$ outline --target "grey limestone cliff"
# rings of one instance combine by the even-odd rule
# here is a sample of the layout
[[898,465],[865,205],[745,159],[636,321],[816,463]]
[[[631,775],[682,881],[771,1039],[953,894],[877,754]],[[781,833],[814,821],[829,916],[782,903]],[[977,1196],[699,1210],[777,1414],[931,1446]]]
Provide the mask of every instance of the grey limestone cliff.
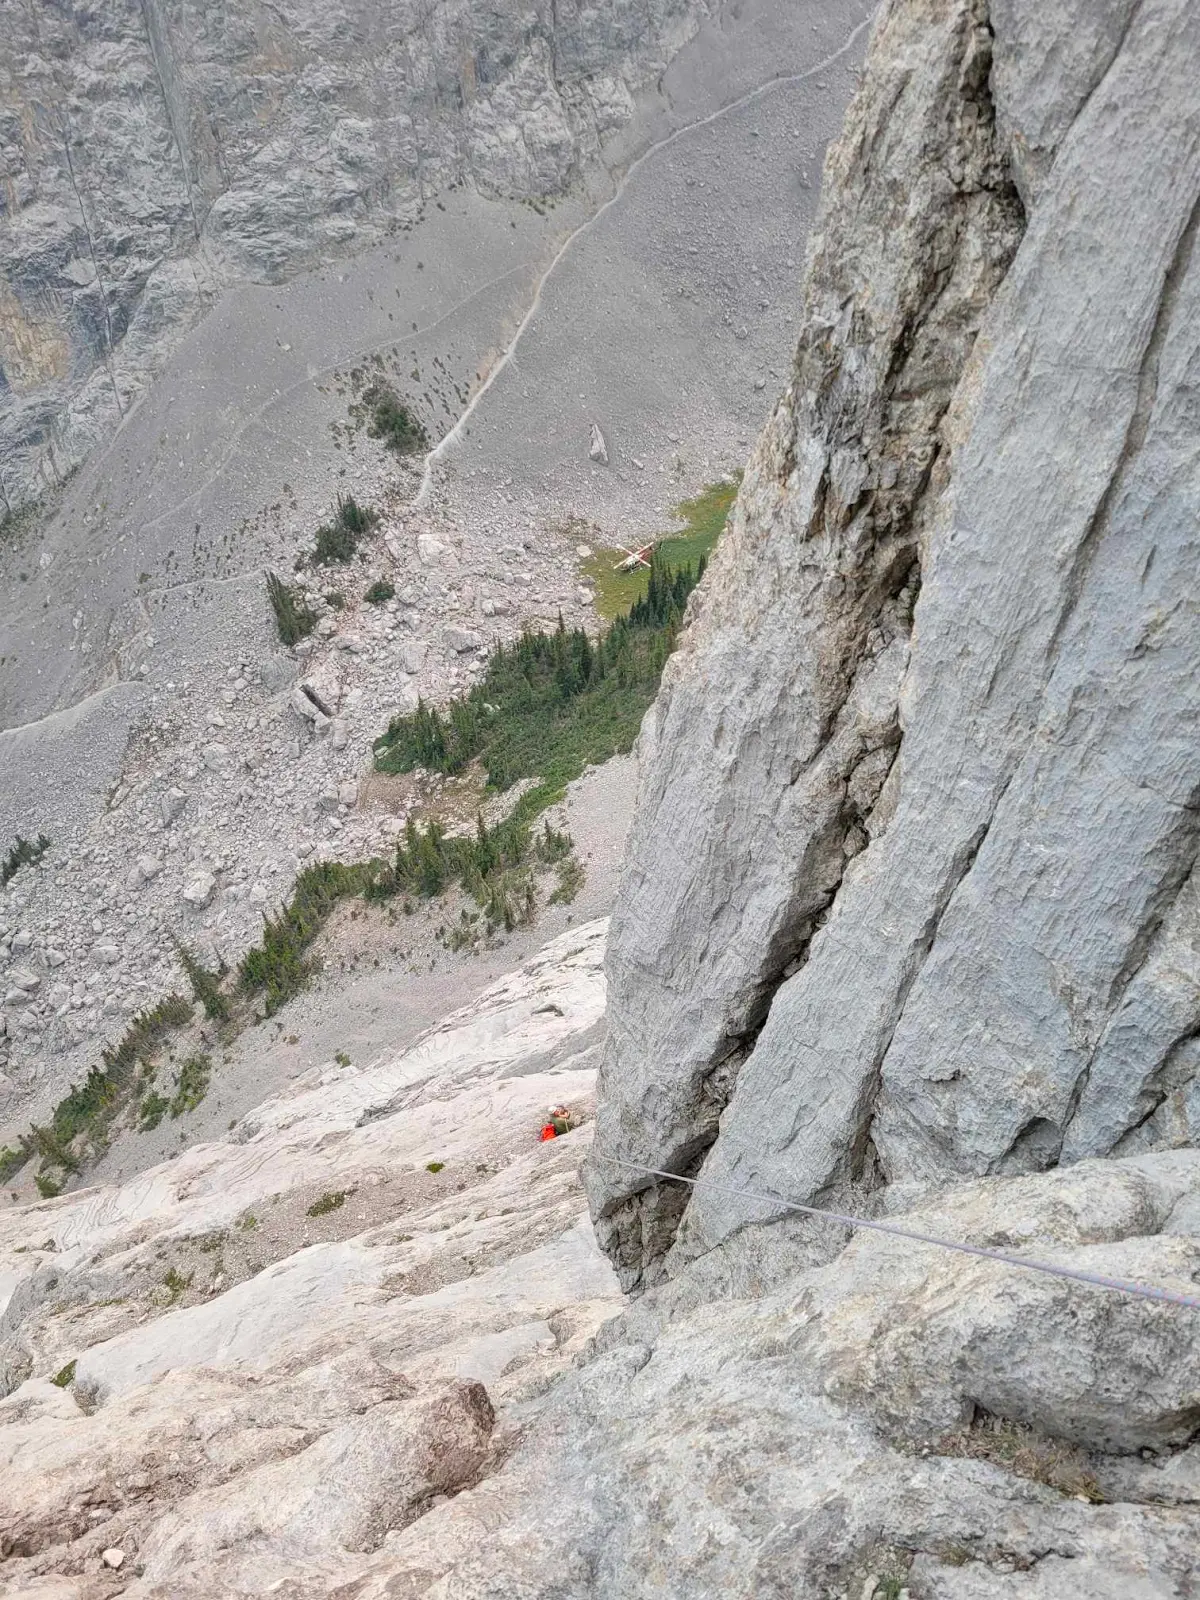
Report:
[[126,415],[177,339],[230,280],[276,281],[318,260],[361,247],[416,219],[439,190],[467,181],[486,193],[525,201],[560,193],[632,114],[635,93],[654,79],[711,8],[705,0],[609,0],[601,6],[546,0],[377,4],[373,0],[195,3],[191,0],[103,0],[97,5],[45,5],[39,0],[0,1],[0,517],[55,483]]
[[[627,1283],[645,1282],[740,1232],[752,1211],[730,1188],[765,1190],[803,1202],[956,1176],[1022,1173],[1089,1156],[1193,1142],[1200,1131],[1200,971],[1195,884],[1200,765],[1196,613],[1200,469],[1194,400],[1200,267],[1193,255],[1200,184],[1200,13],[1184,0],[888,0],[877,19],[865,80],[828,167],[793,378],[753,456],[737,507],[647,730],[642,800],[615,919],[609,961],[611,1027],[590,1185],[599,1228]],[[681,1218],[685,1193],[604,1157],[702,1177]]]

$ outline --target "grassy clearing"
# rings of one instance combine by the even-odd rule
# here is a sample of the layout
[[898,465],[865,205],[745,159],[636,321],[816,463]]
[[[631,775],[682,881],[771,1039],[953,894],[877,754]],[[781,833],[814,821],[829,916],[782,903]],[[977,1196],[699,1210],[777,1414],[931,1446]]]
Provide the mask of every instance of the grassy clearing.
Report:
[[0,865],[0,888],[6,887],[22,866],[36,864],[51,846],[51,840],[40,832],[36,841],[30,841],[22,836],[18,836],[5,859]]
[[266,581],[267,593],[275,617],[278,635],[283,645],[292,646],[311,633],[316,626],[317,618],[316,613],[306,605],[295,588],[287,584],[275,573],[268,573]]
[[[655,553],[665,566],[675,569],[690,565],[696,569],[706,561],[725,525],[740,486],[740,472],[732,483],[723,481],[707,486],[699,495],[676,505],[674,515],[685,525],[679,532],[666,535],[655,544]],[[610,622],[645,596],[650,575],[644,567],[632,573],[622,573],[614,570],[625,554],[620,550],[599,549],[581,563],[584,573],[592,578],[596,589],[596,605],[599,615]]]

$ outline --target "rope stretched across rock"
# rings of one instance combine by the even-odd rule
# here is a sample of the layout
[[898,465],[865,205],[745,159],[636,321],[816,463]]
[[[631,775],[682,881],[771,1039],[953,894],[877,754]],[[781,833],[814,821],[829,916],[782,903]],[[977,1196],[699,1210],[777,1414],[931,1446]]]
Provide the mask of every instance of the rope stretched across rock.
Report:
[[882,1220],[856,1217],[770,1195],[677,1174],[628,1161],[594,1148],[592,1157],[639,1174],[685,1185],[697,1190],[708,1190],[755,1201],[787,1212],[831,1221],[854,1230],[866,1230],[994,1262],[1147,1300],[1181,1306],[1194,1311],[1200,1311],[1200,1297],[1152,1285],[1147,1285],[1007,1253],[996,1249],[938,1237]]

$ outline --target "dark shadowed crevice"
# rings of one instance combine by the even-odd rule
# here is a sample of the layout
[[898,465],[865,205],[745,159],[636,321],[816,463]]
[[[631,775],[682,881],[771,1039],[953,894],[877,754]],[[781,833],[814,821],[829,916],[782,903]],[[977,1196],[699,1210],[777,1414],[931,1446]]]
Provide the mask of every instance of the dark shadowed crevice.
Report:
[[[897,637],[911,637],[913,612],[921,583],[919,533],[940,490],[937,468],[945,452],[941,429],[986,306],[971,307],[969,336],[963,336],[964,307],[952,293],[956,260],[976,247],[981,230],[998,239],[991,255],[996,266],[986,299],[989,304],[1007,273],[1025,230],[1025,212],[1007,168],[993,151],[984,165],[992,174],[988,191],[962,190],[956,212],[941,222],[927,260],[914,263],[910,310],[892,347],[882,392],[859,400],[883,419],[876,449],[867,457],[864,490],[850,506],[839,506],[830,491],[828,458],[842,444],[862,446],[871,431],[867,417],[850,404],[841,383],[847,349],[837,347],[827,328],[811,328],[801,335],[792,393],[810,393],[813,415],[796,419],[796,434],[806,425],[821,438],[827,453],[808,533],[854,553],[842,577],[845,587],[845,632],[852,637],[838,694],[829,703],[823,722],[823,747],[811,762],[793,769],[793,785],[821,763],[861,671]],[[703,1088],[718,1117],[733,1091],[739,1066],[751,1053],[779,987],[805,965],[812,940],[831,914],[848,862],[870,845],[869,814],[901,747],[899,719],[883,745],[860,751],[858,764],[844,775],[842,806],[830,824],[829,854],[842,863],[827,885],[798,884],[792,900],[805,904],[799,917],[785,921],[764,957],[762,980],[737,1032],[728,1035]],[[995,113],[989,91],[990,50],[970,49],[959,80],[963,100],[957,114],[972,130],[971,138],[995,143]],[[852,772],[884,749],[887,762],[867,806],[853,793]],[[848,329],[850,347],[872,337],[864,319],[855,312]],[[926,405],[915,433],[905,426],[915,387]],[[915,377],[934,370],[945,374],[936,389]],[[951,372],[945,366],[951,349],[956,357]]]

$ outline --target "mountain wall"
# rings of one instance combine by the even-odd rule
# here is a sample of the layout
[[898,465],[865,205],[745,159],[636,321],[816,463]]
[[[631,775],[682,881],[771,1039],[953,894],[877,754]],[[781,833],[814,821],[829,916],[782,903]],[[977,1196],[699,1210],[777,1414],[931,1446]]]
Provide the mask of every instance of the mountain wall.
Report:
[[[626,1284],[648,1284],[773,1214],[730,1190],[764,1190],[802,1202],[896,1203],[899,1192],[952,1178],[1030,1173],[1084,1157],[1193,1143],[1200,1128],[1200,925],[1194,880],[1200,769],[1196,615],[1200,263],[1194,253],[1200,181],[1200,13],[1184,0],[888,0],[877,18],[864,82],[830,161],[793,376],[762,438],[646,734],[642,793],[608,952],[611,1021],[590,1183],[595,1219]],[[701,1176],[692,1196],[636,1167]]]
[[[1197,573],[1200,133],[1200,15],[1188,0],[885,0],[844,138],[831,155],[797,359],[644,733],[641,804],[602,973],[603,923],[570,932],[400,1053],[355,1066],[342,1050],[206,1142],[131,1178],[0,1209],[0,1589],[34,1600],[288,1595],[300,1600],[662,1600],[663,1595],[741,1600],[1182,1600],[1196,1593],[1200,1539],[1200,1150],[1197,1146]],[[875,1230],[797,1220],[766,1195],[878,1211]],[[597,1236],[635,1297],[626,1302],[577,1202],[584,1151]],[[540,1119],[562,1101],[584,1125],[542,1143]],[[651,1167],[699,1179],[695,1191],[657,1181]]]
[[277,281],[312,263],[370,243],[415,220],[439,190],[467,181],[486,193],[528,202],[560,193],[632,114],[635,92],[655,79],[712,8],[708,0],[613,0],[599,7],[572,0],[442,0],[381,6],[368,0],[197,3],[193,0],[103,0],[99,5],[44,5],[35,0],[0,0],[0,517],[58,482],[126,415],[175,342],[229,280]]

